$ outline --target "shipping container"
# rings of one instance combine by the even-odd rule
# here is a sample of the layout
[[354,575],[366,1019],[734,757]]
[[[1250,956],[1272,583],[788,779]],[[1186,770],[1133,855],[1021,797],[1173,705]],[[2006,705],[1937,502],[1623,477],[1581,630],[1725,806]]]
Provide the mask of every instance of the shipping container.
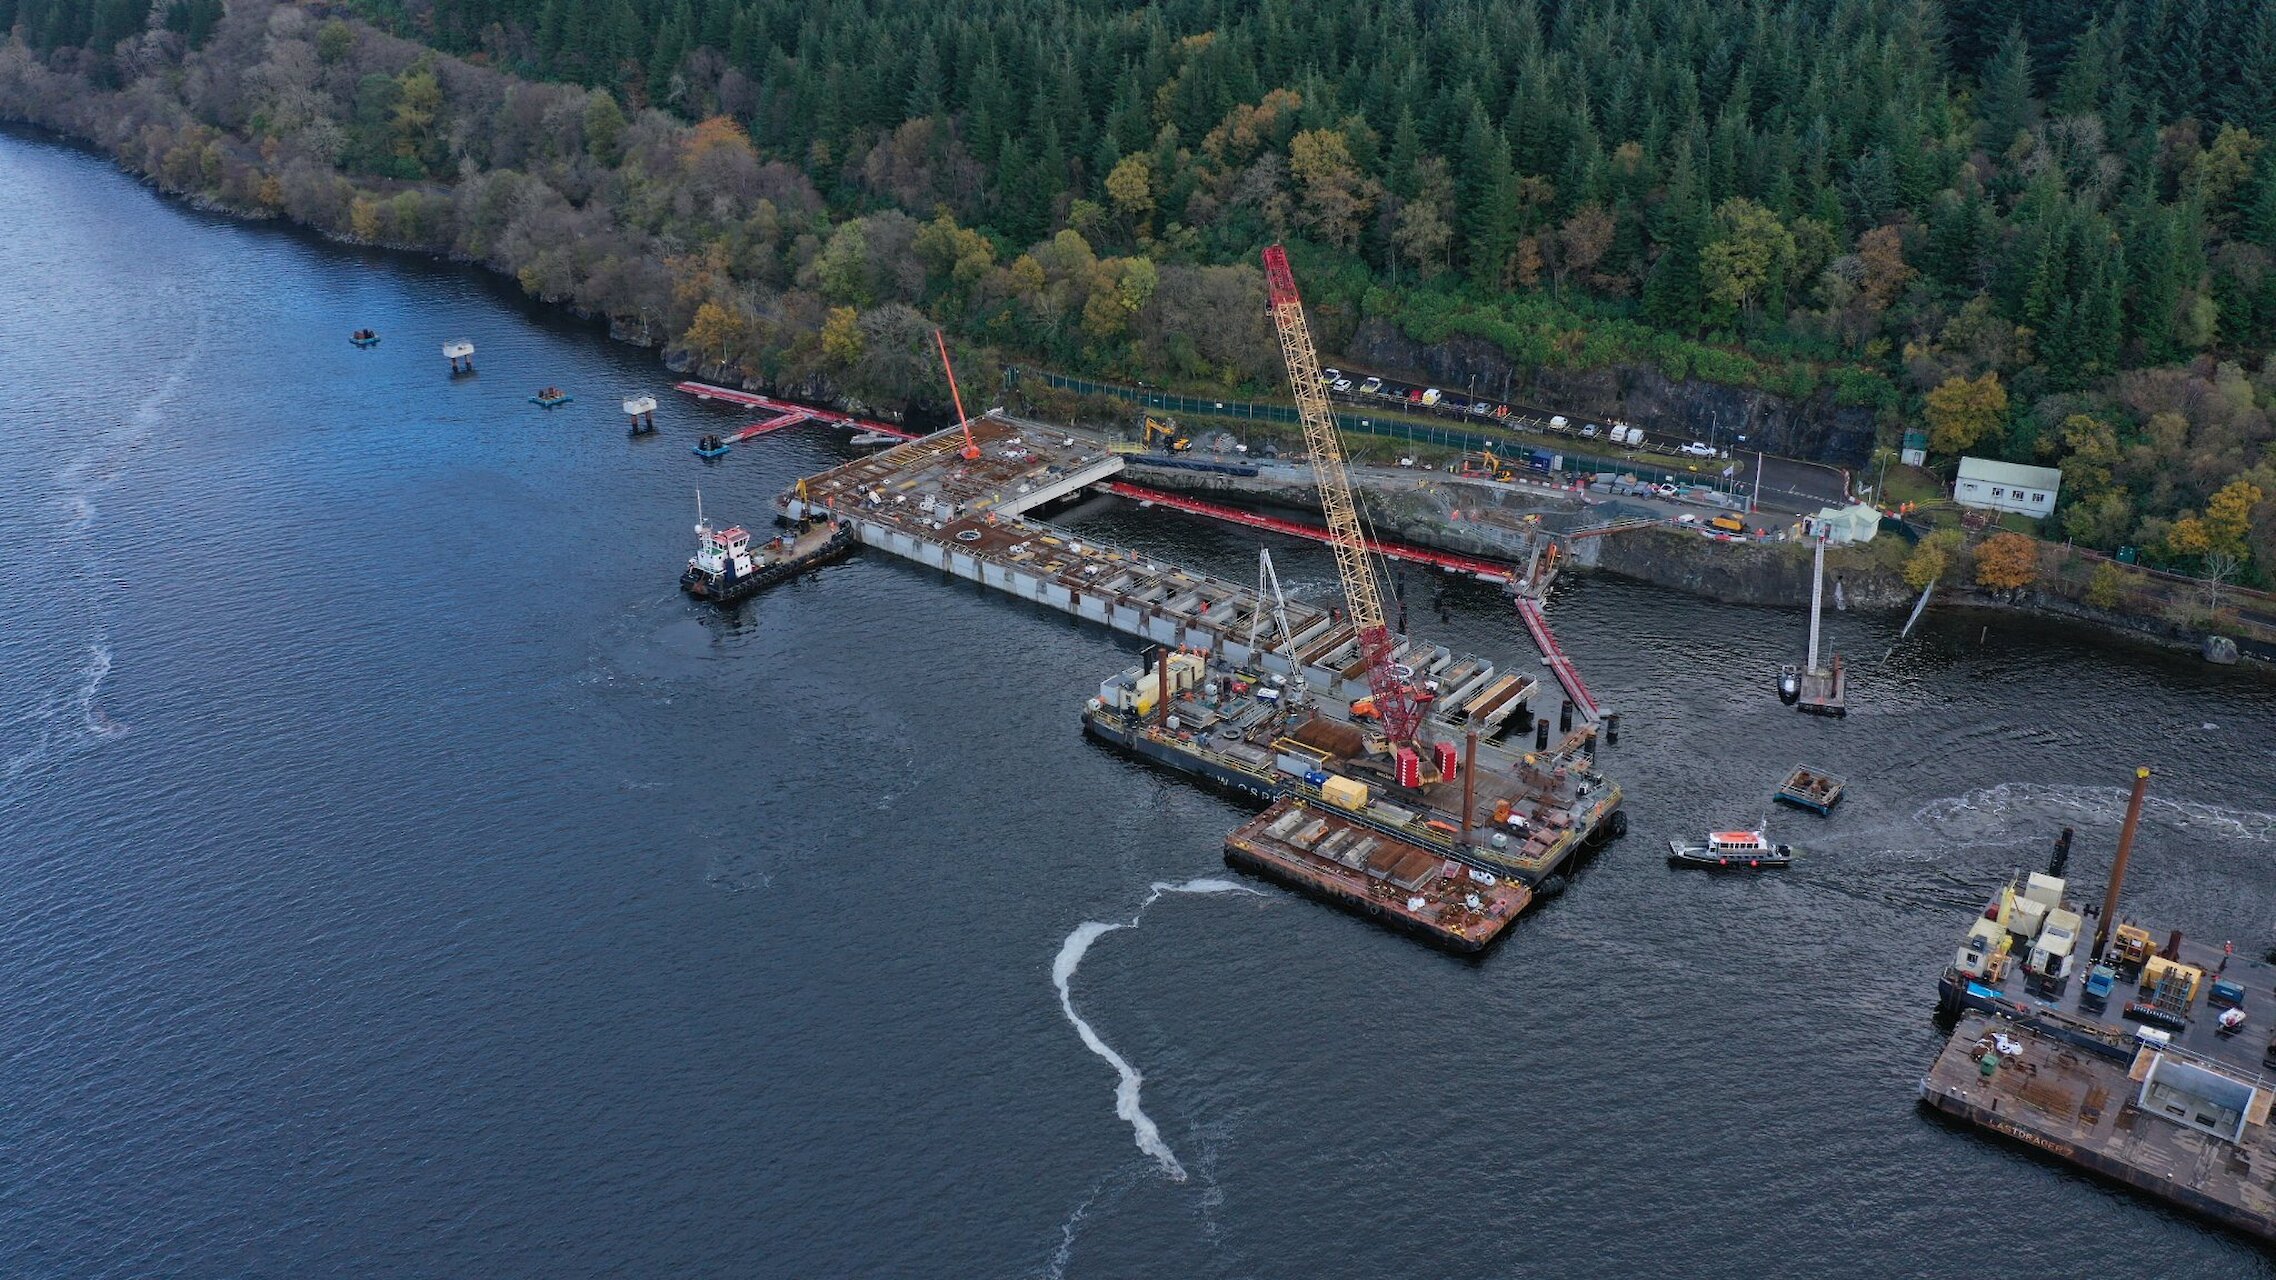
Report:
[[1365,807],[1369,798],[1369,789],[1366,784],[1338,775],[1330,775],[1319,786],[1324,798],[1331,803],[1348,810],[1358,810]]

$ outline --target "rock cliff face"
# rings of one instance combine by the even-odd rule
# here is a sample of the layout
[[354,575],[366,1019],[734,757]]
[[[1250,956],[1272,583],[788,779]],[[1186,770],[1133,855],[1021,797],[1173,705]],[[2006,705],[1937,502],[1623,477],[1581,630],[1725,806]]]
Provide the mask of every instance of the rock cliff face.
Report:
[[[1811,589],[1811,558],[1805,546],[1788,543],[1728,544],[1676,529],[1642,529],[1579,541],[1567,565],[1578,569],[1602,571],[1730,603],[1807,608]],[[1442,475],[1432,479],[1384,478],[1381,472],[1353,477],[1374,528],[1384,537],[1432,548],[1512,562],[1527,558],[1532,547],[1522,531],[1524,515],[1538,513],[1553,523],[1579,506],[1570,495],[1465,483]],[[1320,506],[1308,468],[1267,465],[1253,478],[1131,464],[1123,475],[1135,483],[1186,492],[1235,505],[1263,504],[1316,513]],[[1910,606],[1914,594],[1897,575],[1860,550],[1834,550],[1828,556],[1828,608],[1837,576],[1851,608],[1890,609]],[[1451,508],[1463,511],[1461,519],[1448,519]]]
[[[1807,608],[1811,593],[1812,558],[1806,546],[1796,543],[1727,544],[1673,529],[1644,529],[1583,541],[1574,561],[1580,565],[1730,603]],[[1853,551],[1831,551],[1827,563],[1827,608],[1832,608],[1833,582],[1840,579],[1850,608],[1893,609],[1909,605],[1914,595],[1899,575]]]
[[[1569,515],[1581,505],[1571,494],[1468,483],[1438,473],[1391,481],[1366,472],[1354,474],[1354,487],[1361,495],[1370,526],[1381,538],[1507,562],[1523,561],[1532,554],[1532,537],[1524,517]],[[1264,464],[1255,478],[1151,466],[1127,464],[1122,478],[1151,487],[1182,492],[1233,505],[1268,505],[1318,515],[1322,508],[1309,466]]]
[[1626,420],[1652,430],[1707,439],[1711,431],[1724,442],[1739,434],[1772,453],[1854,467],[1865,463],[1876,434],[1872,409],[1836,406],[1828,389],[1799,402],[1761,391],[1689,379],[1674,382],[1654,367],[1626,364],[1585,371],[1542,369],[1527,377],[1494,343],[1459,335],[1432,347],[1408,337],[1386,320],[1371,318],[1360,323],[1344,353],[1351,365],[1450,389],[1476,388],[1480,394],[1506,398],[1556,412]]

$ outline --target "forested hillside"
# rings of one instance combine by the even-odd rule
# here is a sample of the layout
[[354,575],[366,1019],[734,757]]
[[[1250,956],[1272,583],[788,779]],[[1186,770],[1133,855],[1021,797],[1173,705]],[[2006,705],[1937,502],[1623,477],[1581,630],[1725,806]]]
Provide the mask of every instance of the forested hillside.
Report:
[[1880,408],[1889,432],[1925,422],[1940,455],[1965,449],[2065,467],[2063,532],[2100,547],[2132,542],[2176,565],[2254,549],[2276,565],[2269,410],[2276,405],[2276,134],[2276,5],[2203,0],[1165,0],[1143,5],[1103,0],[367,0],[336,7],[239,0],[0,0],[18,43],[0,67],[0,107],[99,139],[166,184],[374,240],[440,247],[514,271],[527,287],[755,375],[901,397],[929,388],[919,335],[930,319],[998,350],[1108,374],[1236,387],[1276,381],[1252,261],[1262,242],[1292,237],[1330,345],[1367,314],[1426,339],[1485,337],[1526,368],[1649,363],[1667,372]]

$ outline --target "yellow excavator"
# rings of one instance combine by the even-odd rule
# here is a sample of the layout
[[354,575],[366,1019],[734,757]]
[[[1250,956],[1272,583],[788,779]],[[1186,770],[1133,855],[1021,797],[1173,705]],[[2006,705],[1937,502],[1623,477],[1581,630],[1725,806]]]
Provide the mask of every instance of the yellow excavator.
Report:
[[1461,459],[1458,475],[1473,478],[1484,478],[1507,482],[1514,478],[1514,472],[1505,466],[1500,458],[1489,450],[1480,450],[1477,461],[1467,454]]
[[1143,419],[1143,442],[1150,451],[1159,443],[1166,446],[1170,452],[1181,453],[1191,449],[1191,441],[1180,433],[1178,426],[1174,419],[1158,420],[1147,414]]

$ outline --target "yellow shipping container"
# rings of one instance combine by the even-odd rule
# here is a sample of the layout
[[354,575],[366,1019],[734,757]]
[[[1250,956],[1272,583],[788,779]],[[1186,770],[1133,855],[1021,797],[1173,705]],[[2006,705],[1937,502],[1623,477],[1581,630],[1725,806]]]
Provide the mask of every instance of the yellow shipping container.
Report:
[[1359,810],[1365,808],[1369,798],[1369,789],[1365,784],[1346,777],[1331,775],[1321,785],[1322,794],[1327,801],[1348,810]]

